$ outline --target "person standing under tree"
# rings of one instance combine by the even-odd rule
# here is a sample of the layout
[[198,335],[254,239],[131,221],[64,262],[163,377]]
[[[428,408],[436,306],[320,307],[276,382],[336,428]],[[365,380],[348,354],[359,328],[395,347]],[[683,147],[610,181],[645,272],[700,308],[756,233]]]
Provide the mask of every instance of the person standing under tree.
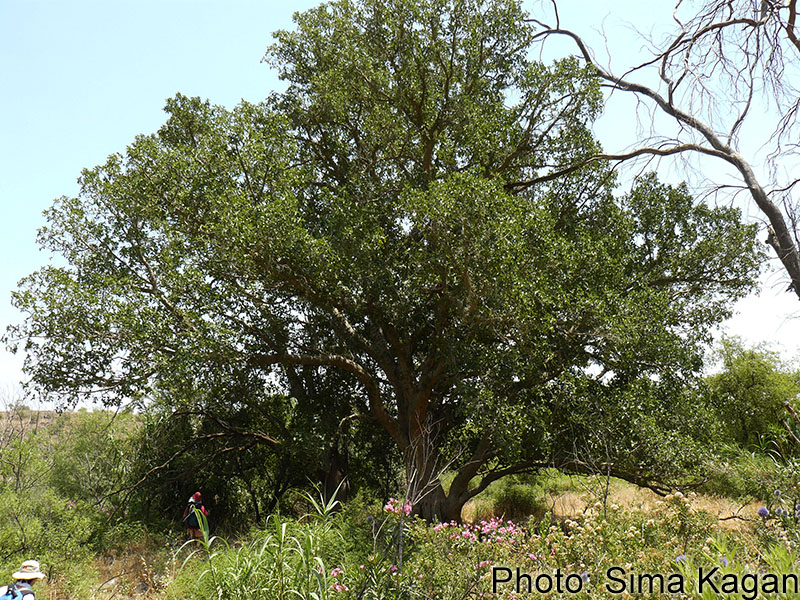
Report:
[[208,518],[209,512],[203,504],[201,492],[197,491],[190,498],[187,506],[183,514],[183,522],[186,527],[187,534],[190,539],[203,539],[203,534],[201,524],[198,512],[202,513],[203,517]]

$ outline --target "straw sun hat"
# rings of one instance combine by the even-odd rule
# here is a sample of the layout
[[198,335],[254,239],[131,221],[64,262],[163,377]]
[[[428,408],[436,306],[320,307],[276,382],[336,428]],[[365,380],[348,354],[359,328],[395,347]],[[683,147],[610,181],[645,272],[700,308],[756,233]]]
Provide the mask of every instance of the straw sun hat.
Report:
[[20,569],[12,575],[13,578],[21,580],[41,579],[47,576],[40,572],[40,563],[35,560],[28,560],[23,562]]

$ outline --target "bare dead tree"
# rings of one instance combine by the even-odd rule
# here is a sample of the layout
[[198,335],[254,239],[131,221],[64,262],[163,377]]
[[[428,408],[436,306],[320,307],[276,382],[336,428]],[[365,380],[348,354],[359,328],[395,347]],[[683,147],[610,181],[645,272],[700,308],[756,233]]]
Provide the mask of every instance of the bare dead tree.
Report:
[[[797,158],[800,94],[793,82],[800,79],[800,41],[797,30],[797,0],[705,0],[691,6],[682,0],[677,0],[673,13],[674,29],[666,40],[654,41],[642,36],[649,44],[650,57],[620,74],[601,64],[583,36],[562,26],[556,0],[551,0],[552,24],[536,19],[529,20],[538,30],[535,37],[543,43],[556,36],[569,38],[574,44],[578,55],[601,80],[613,100],[616,92],[635,95],[638,103],[648,109],[651,123],[634,148],[617,154],[599,153],[574,164],[559,165],[529,180],[516,182],[509,187],[519,190],[576,170],[593,161],[602,160],[621,162],[638,158],[693,154],[721,160],[734,168],[740,180],[736,186],[716,185],[715,190],[735,188],[747,191],[765,219],[768,232],[766,243],[773,249],[790,281],[789,289],[800,298],[800,255],[798,251],[798,205],[791,195],[800,178],[785,169],[786,159]],[[757,163],[742,135],[745,125],[766,114],[775,115],[774,130],[766,138],[765,174],[757,176]],[[657,131],[663,121],[656,118],[658,114],[669,117],[669,132]]]

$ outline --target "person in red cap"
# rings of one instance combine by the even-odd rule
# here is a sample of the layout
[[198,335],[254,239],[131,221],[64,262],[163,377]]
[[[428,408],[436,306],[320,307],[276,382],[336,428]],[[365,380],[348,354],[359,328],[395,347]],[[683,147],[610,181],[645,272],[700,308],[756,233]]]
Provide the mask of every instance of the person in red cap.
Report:
[[188,504],[183,514],[183,522],[186,526],[187,536],[191,539],[203,539],[203,534],[200,520],[198,516],[198,511],[207,519],[209,515],[209,511],[203,504],[201,492],[197,491],[189,499]]

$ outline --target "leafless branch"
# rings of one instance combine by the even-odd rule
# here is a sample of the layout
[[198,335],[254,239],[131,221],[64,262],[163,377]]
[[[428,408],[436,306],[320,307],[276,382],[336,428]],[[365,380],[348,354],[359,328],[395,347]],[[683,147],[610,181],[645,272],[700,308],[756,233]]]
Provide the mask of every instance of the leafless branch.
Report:
[[[662,156],[693,153],[723,160],[735,168],[770,228],[767,242],[780,260],[791,281],[791,288],[800,299],[800,262],[791,203],[772,197],[758,178],[751,164],[737,148],[739,133],[753,110],[756,92],[762,82],[771,88],[779,104],[791,95],[782,75],[788,63],[781,46],[780,32],[784,31],[794,49],[800,50],[793,38],[796,14],[794,0],[788,6],[789,15],[785,22],[778,4],[766,2],[757,18],[752,15],[752,3],[733,0],[708,0],[692,18],[683,21],[678,15],[679,1],[673,18],[680,28],[670,42],[650,59],[630,69],[621,77],[598,63],[590,47],[580,35],[558,25],[551,27],[538,20],[534,23],[542,29],[533,37],[542,42],[554,36],[566,37],[572,40],[585,64],[613,91],[628,92],[651,103],[654,108],[673,119],[678,126],[678,134],[670,141],[654,146],[646,142],[629,152],[617,154],[599,153],[567,165],[555,166],[542,175],[509,185],[510,189],[518,190],[574,172],[597,160],[626,161],[642,156]],[[790,103],[783,102],[784,112],[776,135],[777,145],[789,134],[789,125],[795,123],[798,107],[795,93]],[[656,64],[663,91],[632,79],[639,71]],[[713,122],[730,119],[724,139]],[[689,86],[681,94],[677,93],[683,84]],[[707,82],[713,78],[715,88]]]

